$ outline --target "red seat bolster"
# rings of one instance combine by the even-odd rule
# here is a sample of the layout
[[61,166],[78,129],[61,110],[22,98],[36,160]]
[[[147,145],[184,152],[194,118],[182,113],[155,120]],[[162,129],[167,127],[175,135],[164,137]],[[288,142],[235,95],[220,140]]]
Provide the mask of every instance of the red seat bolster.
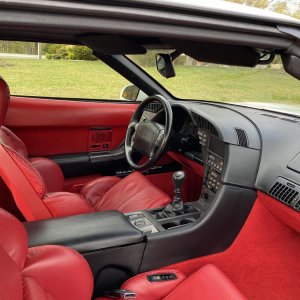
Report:
[[227,277],[223,272],[213,265],[210,264],[203,267],[192,275],[186,280],[184,281],[166,297],[162,299],[167,300],[174,300],[191,299],[212,300],[210,299],[219,300],[247,300],[242,294],[235,286]]
[[92,207],[89,204],[80,194],[64,192],[57,192],[55,193],[51,193],[47,194],[43,199],[43,201],[46,206],[51,213],[54,218],[59,217],[69,216],[79,214],[90,213],[94,211]]
[[[136,300],[160,300],[167,295],[179,285],[186,277],[183,273],[177,270],[171,269],[164,270],[157,270],[143,273],[139,274],[128,280],[123,284],[121,288],[127,290],[134,291],[136,295]],[[157,274],[167,274],[170,273],[175,273],[178,279],[173,280],[157,282],[149,282],[147,278],[148,275]]]
[[52,160],[46,158],[40,157],[35,157],[37,158],[32,158],[29,160],[34,167],[35,167],[42,177],[45,183],[46,187],[48,193],[54,192],[58,192],[63,190],[64,180],[64,176],[61,169],[60,168],[57,163]]
[[1,126],[0,131],[0,140],[1,144],[3,144],[13,149],[22,156],[27,159],[28,157],[28,152],[26,147],[22,140],[14,134],[11,130],[4,126]]

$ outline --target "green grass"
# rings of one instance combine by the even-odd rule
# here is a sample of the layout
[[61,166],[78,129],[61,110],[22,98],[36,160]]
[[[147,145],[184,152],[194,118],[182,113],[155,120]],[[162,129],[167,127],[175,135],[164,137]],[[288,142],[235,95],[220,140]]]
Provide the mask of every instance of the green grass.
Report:
[[[281,70],[256,68],[255,69],[234,67],[202,66],[176,66],[177,77],[170,79],[164,79],[154,67],[144,68],[174,95],[179,98],[212,100],[219,101],[255,101],[287,103],[300,103],[300,82]],[[101,62],[80,61],[9,59],[0,59],[0,75],[6,79],[10,86],[11,94],[54,97],[109,99],[119,99],[121,88],[130,83]]]

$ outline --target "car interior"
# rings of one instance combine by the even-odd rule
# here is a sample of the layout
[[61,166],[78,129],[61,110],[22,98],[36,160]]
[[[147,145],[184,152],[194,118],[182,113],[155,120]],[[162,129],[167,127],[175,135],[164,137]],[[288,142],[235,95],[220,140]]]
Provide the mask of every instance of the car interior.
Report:
[[[147,299],[151,300],[206,299],[299,299],[300,257],[300,163],[299,116],[226,103],[176,99],[165,88],[130,59],[128,55],[142,55],[154,49],[163,51],[156,58],[158,73],[167,78],[175,75],[173,63],[180,55],[185,54],[198,61],[243,67],[247,68],[270,63],[276,55],[281,56],[286,71],[296,78],[300,78],[299,68],[295,68],[300,60],[299,39],[290,28],[282,26],[280,30],[271,24],[249,24],[247,34],[238,29],[239,40],[232,35],[214,35],[214,40],[189,36],[148,29],[147,34],[133,30],[127,32],[83,26],[83,16],[78,27],[51,25],[38,28],[33,21],[21,31],[22,21],[6,29],[0,21],[0,37],[9,40],[61,43],[83,45],[92,49],[95,56],[130,81],[137,90],[136,99],[118,101],[37,97],[11,95],[9,86],[4,77],[0,81],[0,299],[73,299]],[[249,30],[260,34],[255,40]],[[229,20],[224,18],[223,22],[230,28]],[[142,101],[138,101],[138,93],[143,93]]]

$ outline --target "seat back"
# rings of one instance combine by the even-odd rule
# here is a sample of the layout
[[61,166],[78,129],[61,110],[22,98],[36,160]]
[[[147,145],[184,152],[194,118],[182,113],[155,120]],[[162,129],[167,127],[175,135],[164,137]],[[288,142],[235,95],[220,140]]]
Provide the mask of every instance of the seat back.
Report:
[[0,280],[0,298],[4,300],[13,299],[23,299],[23,292],[21,271],[24,266],[27,254],[28,247],[27,236],[24,228],[20,222],[19,222],[8,213],[1,209],[0,210]]

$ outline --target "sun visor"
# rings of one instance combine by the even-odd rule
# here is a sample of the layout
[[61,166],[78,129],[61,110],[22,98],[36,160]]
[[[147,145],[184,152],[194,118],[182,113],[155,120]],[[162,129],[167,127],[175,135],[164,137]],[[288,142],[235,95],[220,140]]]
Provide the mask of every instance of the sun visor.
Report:
[[94,51],[105,55],[111,55],[140,54],[144,54],[148,51],[146,49],[132,39],[126,37],[115,35],[100,35],[95,34],[91,35],[84,35],[77,37],[78,41],[84,45],[88,46],[90,48]]
[[249,47],[233,45],[210,43],[205,43],[197,41],[179,40],[163,39],[162,42],[169,45],[173,48],[191,57],[200,62],[204,62],[211,63],[228,65],[249,67],[253,67],[257,65],[260,59],[260,54],[254,49]]

